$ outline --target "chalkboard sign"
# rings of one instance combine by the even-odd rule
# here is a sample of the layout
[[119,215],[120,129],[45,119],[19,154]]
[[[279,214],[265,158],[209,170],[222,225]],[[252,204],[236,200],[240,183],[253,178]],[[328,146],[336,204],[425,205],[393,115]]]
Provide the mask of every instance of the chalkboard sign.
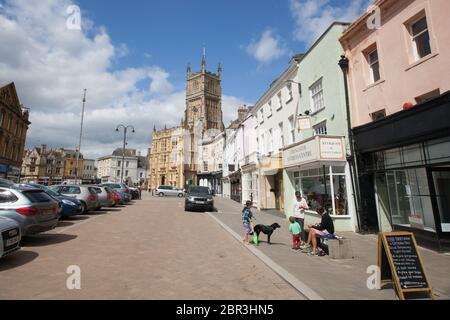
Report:
[[394,283],[401,299],[405,299],[405,293],[422,292],[428,292],[432,298],[432,289],[427,279],[421,258],[417,249],[417,244],[413,233],[401,232],[395,233],[384,233],[380,234],[379,243],[379,265],[381,273],[381,279],[382,283]]

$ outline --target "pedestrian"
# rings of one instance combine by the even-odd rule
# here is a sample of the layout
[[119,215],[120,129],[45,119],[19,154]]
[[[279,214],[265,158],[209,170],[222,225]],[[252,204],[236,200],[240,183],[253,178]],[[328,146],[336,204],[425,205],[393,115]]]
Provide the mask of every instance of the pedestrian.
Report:
[[292,235],[292,240],[293,238],[292,245],[292,249],[295,250],[299,250],[301,245],[300,236],[301,232],[302,234],[302,229],[300,225],[296,220],[294,217],[290,217],[289,220],[291,224],[289,226],[289,231]]
[[250,241],[249,236],[253,235],[253,233],[251,229],[251,223],[254,218],[253,214],[251,210],[253,204],[251,201],[247,201],[245,206],[242,212],[242,222],[245,236],[243,240],[246,245],[250,244]]
[[309,210],[309,207],[305,198],[303,198],[301,193],[297,191],[295,195],[296,199],[295,198],[294,209],[294,214],[293,216],[298,224],[300,225],[302,231],[300,236],[301,240],[301,245],[304,245],[306,240],[306,235],[304,227],[305,217],[305,210]]

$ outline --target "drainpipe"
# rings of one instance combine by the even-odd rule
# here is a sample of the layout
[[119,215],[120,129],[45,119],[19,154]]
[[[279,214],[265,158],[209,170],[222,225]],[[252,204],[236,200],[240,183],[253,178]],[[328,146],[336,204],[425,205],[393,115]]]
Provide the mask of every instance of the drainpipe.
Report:
[[353,193],[354,193],[354,198],[356,213],[358,227],[360,232],[366,228],[361,223],[361,210],[360,197],[359,182],[356,163],[356,155],[354,145],[354,140],[351,121],[351,117],[349,96],[348,83],[348,79],[347,75],[349,70],[349,60],[343,54],[338,64],[339,64],[343,73],[344,81],[345,92],[346,106],[347,122],[348,132],[348,137],[351,155],[347,158],[350,165],[350,170]]

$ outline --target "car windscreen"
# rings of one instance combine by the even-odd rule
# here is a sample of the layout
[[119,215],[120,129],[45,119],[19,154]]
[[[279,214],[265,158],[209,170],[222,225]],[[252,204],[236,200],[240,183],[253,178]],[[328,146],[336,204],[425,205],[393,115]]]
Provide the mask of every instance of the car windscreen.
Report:
[[50,202],[54,201],[53,198],[43,191],[41,190],[27,190],[29,191],[24,191],[22,192],[24,196],[34,203],[43,203]]
[[109,184],[107,185],[109,188],[116,189],[122,189],[122,186],[118,184]]
[[208,195],[210,194],[209,189],[210,188],[204,187],[191,187],[189,190],[189,194],[202,195]]
[[88,189],[91,195],[92,194],[101,194],[102,192],[102,190],[98,188],[92,187],[88,187]]
[[63,194],[81,194],[81,189],[79,187],[65,186],[61,188],[60,192]]
[[61,196],[58,193],[51,189],[46,187],[43,187],[43,190],[48,194],[54,197],[56,197]]

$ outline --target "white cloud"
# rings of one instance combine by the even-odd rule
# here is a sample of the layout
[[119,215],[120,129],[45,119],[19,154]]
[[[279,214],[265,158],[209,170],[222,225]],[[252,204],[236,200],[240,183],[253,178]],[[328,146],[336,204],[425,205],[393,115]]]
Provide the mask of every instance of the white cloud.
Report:
[[[114,149],[122,146],[123,135],[116,133],[115,129],[118,124],[135,125],[136,133],[129,136],[129,147],[144,151],[149,147],[153,127],[178,126],[184,114],[185,102],[185,90],[175,90],[170,81],[170,75],[160,66],[146,66],[139,68],[128,68],[112,71],[115,61],[127,54],[128,50],[124,44],[114,45],[105,28],[95,26],[94,22],[87,19],[88,14],[82,13],[82,31],[68,30],[66,26],[66,8],[74,3],[70,0],[6,0],[0,14],[0,86],[14,81],[21,101],[25,106],[31,108],[30,119],[32,124],[27,137],[27,147],[43,144],[53,147],[75,148],[78,144],[83,89],[88,88],[86,106],[82,152],[88,157],[94,158],[112,153]],[[240,99],[224,97],[224,116],[228,118],[227,110],[237,106],[229,106],[228,101],[238,104]],[[150,83],[146,88],[140,87],[141,82]],[[233,118],[237,112],[232,112]]]
[[264,31],[259,39],[253,39],[249,45],[246,48],[247,53],[259,62],[263,64],[270,62],[279,58],[288,53],[288,51],[280,36],[274,34],[273,30],[269,30]]
[[360,15],[372,0],[353,0],[339,1],[340,6],[333,5],[330,0],[290,0],[290,10],[296,22],[296,27],[294,33],[294,38],[298,41],[303,42],[308,45],[311,45],[334,21],[347,22],[351,22]]

